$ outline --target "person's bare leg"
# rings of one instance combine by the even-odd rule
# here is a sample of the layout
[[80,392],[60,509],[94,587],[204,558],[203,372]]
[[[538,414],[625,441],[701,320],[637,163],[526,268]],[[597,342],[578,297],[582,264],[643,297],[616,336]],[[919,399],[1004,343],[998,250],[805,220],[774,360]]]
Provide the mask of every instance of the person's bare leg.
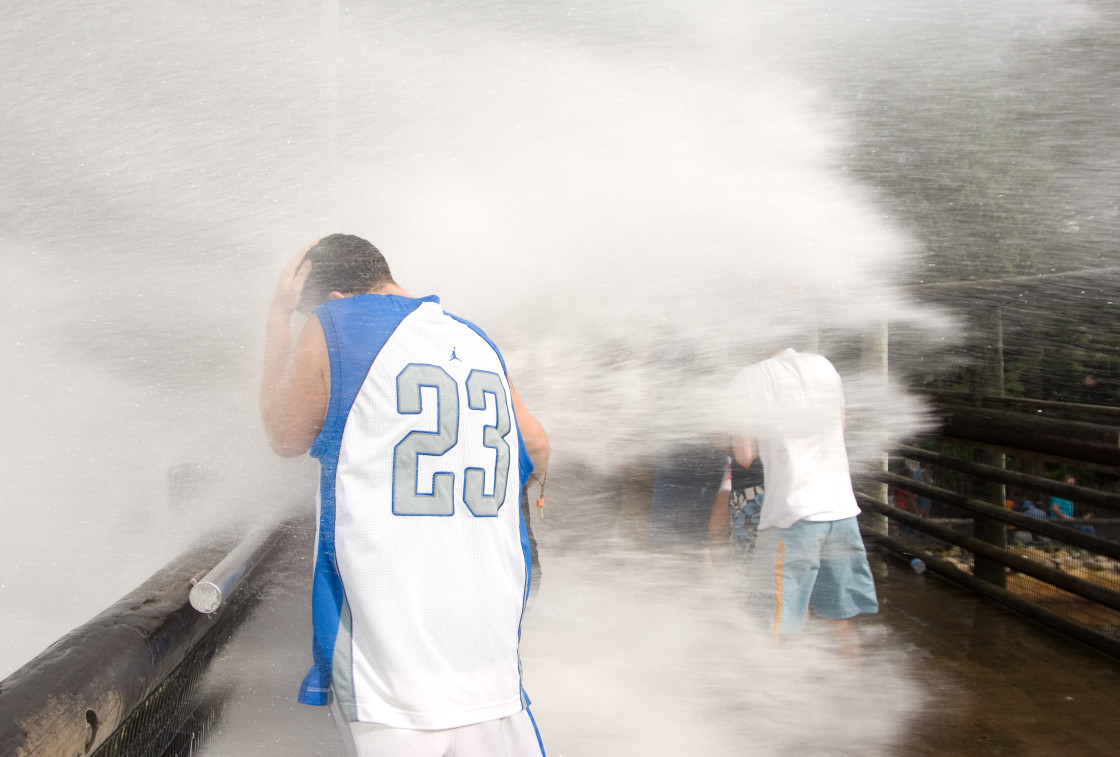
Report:
[[857,663],[861,656],[861,646],[858,630],[851,619],[833,620],[829,621],[838,641],[839,649],[844,656]]

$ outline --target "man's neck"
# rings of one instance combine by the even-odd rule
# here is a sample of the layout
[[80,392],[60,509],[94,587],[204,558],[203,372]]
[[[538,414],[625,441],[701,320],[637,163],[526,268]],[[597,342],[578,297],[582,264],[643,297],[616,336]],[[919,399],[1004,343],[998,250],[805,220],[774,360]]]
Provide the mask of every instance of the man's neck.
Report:
[[395,283],[390,282],[370,291],[369,294],[395,295],[405,297],[412,297]]

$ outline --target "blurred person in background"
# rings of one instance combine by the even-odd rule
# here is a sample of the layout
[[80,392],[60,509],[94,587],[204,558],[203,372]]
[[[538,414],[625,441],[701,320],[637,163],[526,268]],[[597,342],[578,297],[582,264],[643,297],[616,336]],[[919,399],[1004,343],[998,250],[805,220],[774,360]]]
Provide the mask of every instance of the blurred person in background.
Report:
[[719,494],[710,512],[708,528],[709,539],[713,545],[729,544],[735,557],[742,561],[749,560],[757,539],[757,533],[764,496],[764,473],[761,460],[757,459],[748,467],[742,466],[732,458],[728,458]]
[[[1076,519],[1073,500],[1050,495],[1049,499],[1050,511],[1050,518],[1060,521],[1067,521]],[[1097,535],[1094,526],[1087,524],[1076,524],[1077,529],[1089,535]],[[1076,478],[1072,475],[1067,475],[1063,482],[1074,487],[1077,483]],[[1091,514],[1085,517],[1090,518]]]
[[801,633],[810,614],[830,622],[844,651],[854,656],[859,654],[859,637],[851,619],[859,614],[878,612],[876,592],[856,518],[860,511],[855,501],[844,440],[845,405],[841,379],[832,364],[822,356],[786,348],[767,360],[744,367],[732,382],[733,400],[738,409],[738,429],[733,438],[735,460],[744,467],[762,458],[765,491],[758,528],[757,542],[748,571],[749,607],[770,632],[778,638]]

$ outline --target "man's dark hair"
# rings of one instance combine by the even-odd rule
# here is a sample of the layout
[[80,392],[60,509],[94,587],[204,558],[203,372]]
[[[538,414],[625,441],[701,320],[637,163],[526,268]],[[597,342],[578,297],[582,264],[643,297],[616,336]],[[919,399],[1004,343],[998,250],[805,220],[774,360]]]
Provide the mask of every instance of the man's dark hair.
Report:
[[325,302],[332,291],[353,295],[367,293],[387,283],[395,283],[387,263],[380,251],[368,241],[353,235],[333,234],[321,239],[307,251],[304,259],[311,262],[311,269],[303,287],[301,300],[304,307],[313,308]]

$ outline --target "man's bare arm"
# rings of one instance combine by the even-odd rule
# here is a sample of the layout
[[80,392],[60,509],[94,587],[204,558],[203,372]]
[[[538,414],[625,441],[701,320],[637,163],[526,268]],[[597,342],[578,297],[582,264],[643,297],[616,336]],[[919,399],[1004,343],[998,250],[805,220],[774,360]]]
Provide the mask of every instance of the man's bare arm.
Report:
[[511,379],[509,379],[513,405],[516,419],[520,433],[534,466],[532,478],[539,480],[543,480],[547,470],[550,454],[550,443],[546,432],[538,420],[530,413],[514,387]]
[[758,456],[758,449],[756,440],[750,437],[740,436],[737,435],[733,437],[733,452],[737,463],[744,468],[749,467]]
[[730,491],[721,489],[715,498],[709,518],[708,531],[709,542],[720,543],[727,542],[731,535],[731,522],[729,506]]
[[300,264],[304,254],[302,250],[284,269],[269,309],[260,399],[261,414],[270,445],[275,452],[286,457],[294,457],[307,452],[322,427],[329,399],[329,362],[324,334],[318,319],[314,317],[306,324],[293,346],[291,342],[290,322],[310,266]]

